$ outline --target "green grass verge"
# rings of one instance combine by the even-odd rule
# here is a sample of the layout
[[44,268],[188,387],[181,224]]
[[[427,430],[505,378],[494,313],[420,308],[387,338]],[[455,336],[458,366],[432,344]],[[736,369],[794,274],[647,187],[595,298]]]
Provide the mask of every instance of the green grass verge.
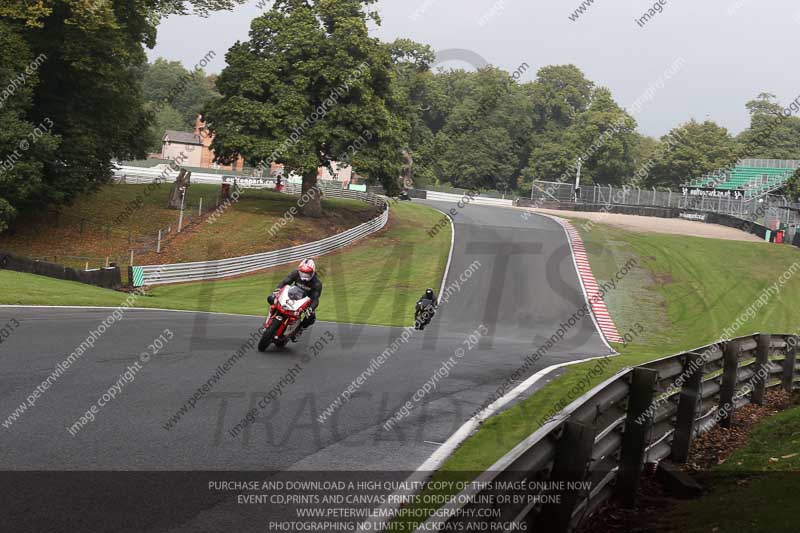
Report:
[[[325,286],[318,316],[319,320],[399,326],[412,325],[415,301],[427,286],[439,288],[450,250],[450,230],[443,231],[432,239],[425,232],[442,217],[440,212],[418,204],[403,203],[392,207],[389,225],[379,234],[369,237],[339,252],[318,258],[317,265]],[[266,313],[266,296],[294,265],[287,265],[247,276],[226,280],[155,287],[146,296],[138,299],[135,306],[144,307],[261,315]],[[86,305],[117,306],[124,300],[125,295],[117,292],[38,276],[0,270],[0,303],[26,305]]]
[[[0,304],[13,305],[91,306],[114,307],[121,305],[127,296],[123,293],[70,281],[64,281],[42,276],[5,270],[0,270]],[[155,305],[148,305],[150,298],[141,297],[136,303],[136,307],[159,307]]]
[[[460,446],[433,478],[438,481],[461,481],[471,473],[484,471],[540,426],[541,418],[555,413],[623,368],[638,365],[657,358],[716,341],[724,329],[732,325],[760,294],[796,262],[800,262],[800,250],[790,246],[632,232],[597,223],[590,232],[583,231],[578,220],[576,225],[582,233],[595,277],[601,283],[611,280],[631,258],[639,264],[619,281],[616,289],[606,296],[606,301],[621,333],[631,332],[632,340],[627,346],[615,345],[620,356],[568,366],[564,374],[527,399],[483,423],[480,429]],[[794,309],[800,295],[800,271],[781,288],[781,292],[737,329],[732,336],[741,336],[757,332],[790,333],[797,331],[800,324]],[[408,526],[421,522],[401,514],[401,518]],[[413,509],[426,508],[432,512],[436,507],[418,504]],[[548,337],[555,333],[542,331],[541,336]]]
[[711,470],[712,492],[700,499],[681,503],[664,518],[666,522],[674,525],[674,529],[689,532],[729,531],[746,532],[796,532],[800,523],[797,506],[791,502],[800,490],[800,406],[782,412],[761,421],[752,432],[745,447],[737,451],[723,464]]

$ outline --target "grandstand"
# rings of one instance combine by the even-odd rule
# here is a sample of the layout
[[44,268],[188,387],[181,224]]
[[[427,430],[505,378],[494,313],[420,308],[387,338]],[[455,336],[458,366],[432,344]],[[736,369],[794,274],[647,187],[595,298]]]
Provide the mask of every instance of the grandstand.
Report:
[[739,162],[734,168],[723,171],[705,175],[688,183],[686,187],[708,188],[720,190],[743,190],[745,198],[758,198],[783,187],[788,180],[800,166],[800,161],[796,160],[746,159]]

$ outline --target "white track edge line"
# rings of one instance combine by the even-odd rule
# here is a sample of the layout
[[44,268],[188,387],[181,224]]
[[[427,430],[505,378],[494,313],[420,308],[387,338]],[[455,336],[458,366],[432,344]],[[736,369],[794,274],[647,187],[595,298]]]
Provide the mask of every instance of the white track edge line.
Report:
[[437,305],[441,305],[441,301],[446,284],[454,253],[455,229],[453,219],[451,216],[435,207],[426,205],[426,207],[433,209],[443,214],[449,221],[451,228],[451,237],[450,250],[448,260],[442,280],[437,301]]
[[[593,310],[589,304],[590,315],[602,341],[612,353],[605,356],[598,356],[551,365],[537,372],[491,404],[482,411],[468,420],[457,430],[421,465],[407,478],[405,482],[424,481],[429,477],[425,474],[437,471],[452,454],[454,450],[466,440],[482,422],[492,416],[503,407],[514,400],[548,374],[557,369],[568,366],[619,355],[610,345],[595,319]],[[574,267],[586,302],[590,302],[577,265],[571,240],[566,227],[553,217],[545,214],[528,211],[532,214],[545,217],[556,223],[563,231],[569,244]],[[358,531],[381,531],[379,525],[388,523],[393,517],[378,518],[376,522],[370,517],[359,525]],[[387,504],[377,509],[396,509],[398,504]],[[404,491],[394,493],[401,495],[413,495],[415,491]],[[455,233],[453,229],[453,239]]]
[[[415,482],[422,483],[428,480],[444,463],[452,454],[483,422],[546,376],[557,369],[591,361],[619,355],[615,352],[605,356],[600,356],[554,364],[539,371],[490,405],[478,414],[469,419],[455,432],[421,465],[404,481],[408,486],[413,487]],[[387,512],[383,517],[376,516],[368,518],[359,525],[358,531],[382,531],[381,526],[394,519],[395,515],[389,517]],[[397,491],[392,495],[407,496],[412,496],[421,491],[412,488]],[[380,506],[376,510],[383,510],[398,509],[399,505],[394,503]]]
[[[144,311],[153,311],[183,313],[204,314],[226,316],[264,319],[266,315],[254,315],[230,313],[205,311],[199,311],[175,309],[155,308],[126,307],[125,310]],[[24,305],[0,304],[0,309],[9,308],[31,308],[54,309],[58,310],[63,309],[86,309],[109,310],[114,310],[122,308],[122,306],[117,307],[95,306],[63,306],[41,305]],[[401,327],[395,326],[341,322],[319,320],[319,323],[338,324],[344,325],[374,327],[388,328]]]

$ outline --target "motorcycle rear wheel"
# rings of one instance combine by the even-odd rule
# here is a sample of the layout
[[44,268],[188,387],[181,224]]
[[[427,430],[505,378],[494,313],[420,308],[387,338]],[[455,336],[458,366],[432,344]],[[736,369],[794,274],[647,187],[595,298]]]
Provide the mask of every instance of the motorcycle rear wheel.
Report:
[[277,320],[273,320],[269,327],[263,333],[258,345],[258,350],[261,352],[265,352],[269,346],[273,339],[281,323]]

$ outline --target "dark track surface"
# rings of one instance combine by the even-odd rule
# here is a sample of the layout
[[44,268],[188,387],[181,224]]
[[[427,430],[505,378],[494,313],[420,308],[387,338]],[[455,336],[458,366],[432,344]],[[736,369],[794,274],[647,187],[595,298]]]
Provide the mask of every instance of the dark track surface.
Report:
[[[517,210],[471,205],[457,211],[454,255],[448,281],[456,280],[476,259],[482,265],[440,311],[431,327],[415,336],[362,384],[357,396],[322,424],[316,418],[402,331],[398,328],[317,323],[298,344],[264,354],[251,350],[170,431],[161,427],[261,323],[260,318],[162,311],[130,310],[10,428],[0,427],[3,443],[0,470],[237,470],[413,470],[426,460],[518,366],[565,322],[584,302],[563,230],[554,222],[538,215],[525,220]],[[14,318],[21,324],[0,347],[0,422],[4,420],[111,311],[107,310],[16,308],[0,308],[0,324]],[[467,353],[424,401],[428,403],[388,432],[381,427],[391,414],[422,386],[482,323],[492,332],[477,348]],[[102,395],[166,327],[176,335],[98,415],[96,420],[73,437],[66,429]],[[610,353],[588,316],[524,376],[553,364]],[[306,354],[306,346],[328,333],[336,339],[311,361],[256,423],[234,439],[227,432]],[[446,211],[456,205],[427,203]],[[322,305],[329,304],[334,292],[328,289]]]

